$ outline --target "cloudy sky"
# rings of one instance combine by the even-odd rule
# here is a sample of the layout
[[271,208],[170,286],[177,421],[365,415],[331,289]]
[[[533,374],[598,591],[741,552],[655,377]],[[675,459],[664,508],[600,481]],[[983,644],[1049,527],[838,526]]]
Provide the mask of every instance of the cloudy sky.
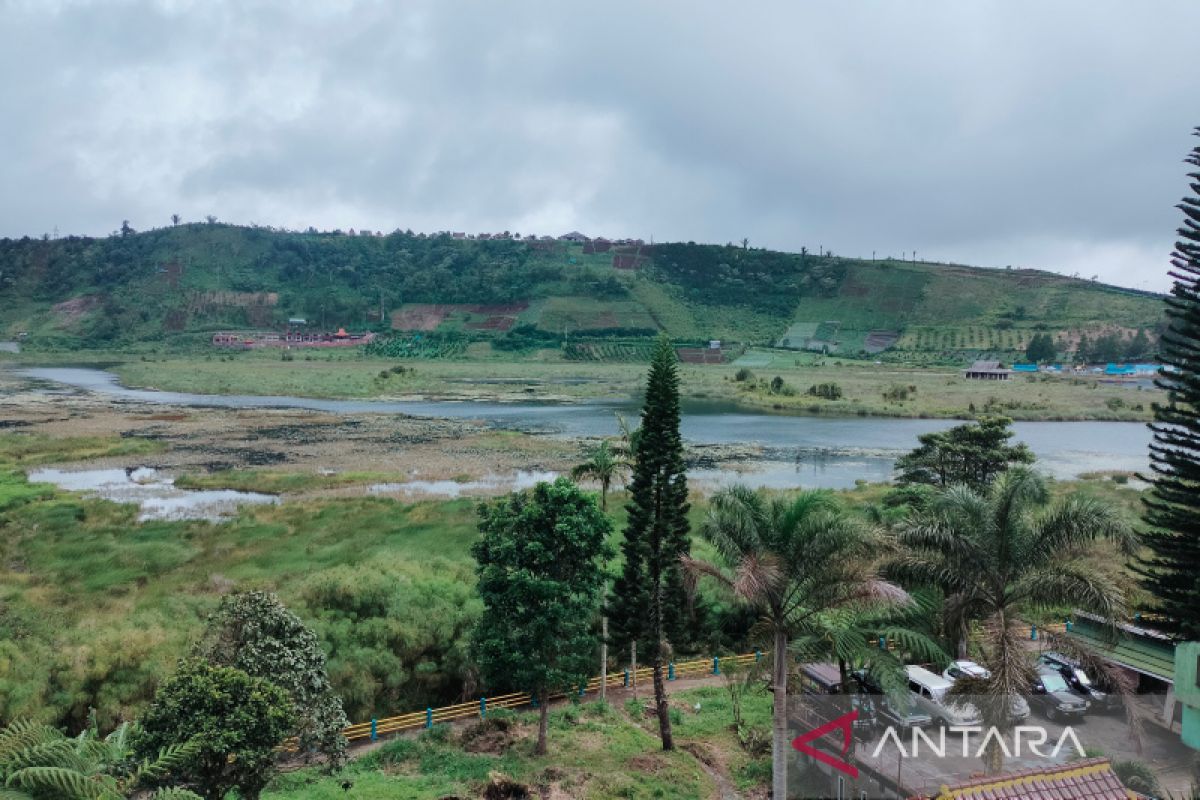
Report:
[[842,255],[918,253],[921,258],[1052,269],[1142,288],[1162,289],[1178,214],[1172,206],[1186,190],[1183,159],[1200,119],[1200,93],[1193,62],[1200,1],[910,0],[728,3],[680,2],[211,2],[0,2],[0,236],[110,232],[125,218],[137,229],[168,224],[170,215],[290,227],[489,231],[555,234],[578,228],[588,234],[715,242],[741,240],[778,249],[822,246]]

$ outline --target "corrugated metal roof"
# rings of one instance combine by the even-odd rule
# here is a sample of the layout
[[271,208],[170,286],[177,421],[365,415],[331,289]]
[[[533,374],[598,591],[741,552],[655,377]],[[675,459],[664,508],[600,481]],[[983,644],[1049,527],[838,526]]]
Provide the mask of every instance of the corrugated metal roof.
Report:
[[1113,663],[1169,683],[1174,682],[1174,646],[1168,639],[1157,632],[1125,625],[1119,626],[1114,640],[1104,623],[1082,617],[1077,612],[1076,620],[1067,635],[1079,640]]

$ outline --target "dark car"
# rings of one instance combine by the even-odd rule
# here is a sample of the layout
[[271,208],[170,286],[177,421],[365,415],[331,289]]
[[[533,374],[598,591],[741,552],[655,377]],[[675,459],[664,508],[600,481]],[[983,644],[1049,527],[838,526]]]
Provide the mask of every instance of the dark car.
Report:
[[1076,659],[1054,652],[1047,652],[1039,656],[1039,663],[1056,670],[1064,679],[1072,691],[1087,700],[1094,710],[1113,711],[1121,709],[1123,705],[1121,695],[1106,690],[1112,687],[1102,686],[1092,680]]
[[1083,718],[1088,709],[1088,701],[1071,690],[1066,681],[1056,669],[1043,664],[1038,670],[1029,699],[1030,705],[1039,709],[1051,722],[1063,718]]
[[[802,692],[813,697],[814,708],[828,719],[838,716],[848,707],[858,712],[858,717],[852,724],[856,730],[871,731],[879,724],[876,700],[864,691],[858,681],[852,676],[844,684],[838,665],[827,662],[802,663],[799,667],[799,678]],[[821,703],[831,697],[847,697],[842,703],[832,701]]]
[[916,707],[915,698],[910,692],[905,691],[895,699],[887,697],[878,682],[866,670],[856,670],[851,677],[856,681],[860,692],[873,699],[879,723],[899,728],[922,728],[932,725],[932,718],[927,714]]

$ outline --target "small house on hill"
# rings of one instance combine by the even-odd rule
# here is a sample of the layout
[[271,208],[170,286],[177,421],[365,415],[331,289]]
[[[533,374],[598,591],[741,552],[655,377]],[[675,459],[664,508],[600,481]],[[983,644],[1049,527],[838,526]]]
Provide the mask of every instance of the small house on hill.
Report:
[[975,361],[965,372],[965,377],[969,379],[986,380],[1008,380],[1011,374],[1011,370],[1000,368],[1000,361]]
[[573,242],[587,242],[589,237],[577,231],[571,231],[571,232],[564,234],[559,237],[559,240]]

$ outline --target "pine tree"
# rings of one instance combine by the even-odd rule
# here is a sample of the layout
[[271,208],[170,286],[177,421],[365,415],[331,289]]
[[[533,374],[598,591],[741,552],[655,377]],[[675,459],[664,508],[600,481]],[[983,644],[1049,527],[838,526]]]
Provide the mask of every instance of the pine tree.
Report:
[[690,554],[687,487],[682,448],[676,355],[670,340],[663,336],[658,340],[649,371],[646,393],[629,488],[628,521],[621,547],[624,558],[624,570],[615,583],[609,614],[617,646],[636,642],[647,647],[653,667],[654,691],[663,749],[674,749],[663,670],[671,646],[684,640],[689,606],[680,559]]
[[[1160,626],[1182,639],[1200,640],[1200,171],[1188,173],[1192,196],[1184,198],[1179,207],[1185,215],[1172,258],[1174,286],[1167,301],[1168,328],[1160,340],[1161,361],[1174,371],[1161,371],[1158,385],[1167,391],[1167,402],[1156,404],[1151,455],[1153,489],[1145,499],[1144,517],[1149,529],[1144,539],[1152,553],[1141,561],[1138,569],[1145,587],[1154,597],[1168,621]],[[1200,168],[1200,145],[1192,150],[1185,162]]]

